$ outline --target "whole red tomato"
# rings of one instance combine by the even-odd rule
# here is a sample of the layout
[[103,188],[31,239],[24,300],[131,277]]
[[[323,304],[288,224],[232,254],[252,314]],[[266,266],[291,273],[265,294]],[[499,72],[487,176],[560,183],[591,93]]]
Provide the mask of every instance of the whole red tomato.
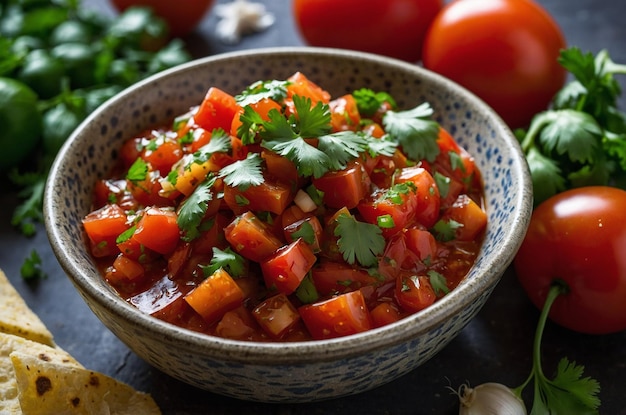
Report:
[[331,47],[363,51],[392,57],[415,63],[421,59],[423,41],[428,27],[443,6],[443,0],[369,0],[365,2],[361,0],[293,0],[293,8],[296,24],[306,42],[314,46]]
[[559,26],[545,10],[532,0],[456,0],[445,6],[432,23],[424,42],[423,61],[424,66],[457,82],[476,94],[494,109],[511,128],[526,127],[535,114],[546,109],[554,95],[564,84],[567,72],[557,61],[561,49],[565,48],[566,43]]
[[184,36],[192,32],[202,19],[206,13],[213,4],[215,0],[185,0],[181,3],[176,1],[168,0],[110,0],[117,10],[121,12],[132,6],[148,6],[152,8],[156,14],[166,21],[170,30],[170,34],[174,37],[179,37]]
[[568,287],[568,292],[556,298],[549,315],[552,320],[565,327],[582,333],[601,334],[626,330],[626,191],[610,187],[598,186],[578,188],[558,194],[539,205],[533,213],[527,234],[514,261],[514,267],[520,282],[534,304],[541,309],[551,284],[557,279],[563,281]]

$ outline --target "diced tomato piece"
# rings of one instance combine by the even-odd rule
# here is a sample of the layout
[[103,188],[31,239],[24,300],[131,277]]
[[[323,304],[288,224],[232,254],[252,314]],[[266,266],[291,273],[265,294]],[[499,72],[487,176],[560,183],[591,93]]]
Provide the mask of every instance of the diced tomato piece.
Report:
[[252,314],[261,328],[273,338],[278,339],[282,338],[290,329],[300,321],[300,316],[297,310],[289,300],[285,294],[280,293],[263,301],[252,310]]
[[271,289],[276,289],[280,292],[288,295],[294,292],[298,287],[316,261],[316,257],[311,249],[301,237],[290,244],[279,249],[270,257],[261,263],[261,267],[263,274],[266,286]]
[[360,124],[361,118],[358,110],[356,101],[352,94],[347,94],[330,101],[329,105],[331,114],[331,124],[333,132],[346,131],[356,131]]
[[244,306],[239,306],[233,310],[225,312],[215,328],[215,333],[221,337],[236,340],[254,340],[253,336],[255,335],[257,330],[255,322],[247,308]]
[[298,310],[305,325],[314,339],[319,340],[340,337],[354,334],[366,331],[373,327],[372,319],[360,289],[333,297],[327,300],[302,306]]
[[395,297],[401,307],[407,312],[414,313],[419,311],[433,304],[437,298],[433,288],[428,277],[407,272],[401,272],[396,281]]
[[477,170],[475,165],[474,158],[462,147],[458,144],[447,130],[440,128],[437,140],[440,152],[435,162],[441,166],[457,180],[466,183],[468,182]]
[[406,244],[407,248],[417,255],[420,260],[424,261],[428,259],[433,260],[437,254],[437,243],[434,235],[427,230],[415,226],[406,230]]
[[282,246],[283,244],[269,229],[267,225],[254,215],[252,212],[248,211],[237,217],[224,229],[226,239],[234,250],[244,257],[256,262],[260,262],[266,259]]
[[322,261],[313,268],[311,273],[314,284],[321,296],[328,296],[355,290],[368,285],[376,284],[380,281],[363,269],[354,267],[344,262],[326,261]]
[[220,128],[227,132],[230,131],[233,118],[237,112],[239,108],[234,97],[220,89],[212,86],[208,91],[203,101],[193,116],[195,123],[206,130],[211,132],[215,129]]
[[145,268],[138,262],[122,254],[118,254],[113,263],[114,272],[108,275],[109,280],[113,283],[131,282],[135,282],[145,275]]
[[126,186],[126,180],[120,179],[113,179],[109,180],[98,180],[95,185],[94,192],[94,204],[96,210],[108,204],[114,203],[120,205],[124,197]]
[[294,195],[291,186],[270,178],[266,178],[261,184],[254,186],[250,186],[243,190],[238,187],[224,185],[224,200],[230,209],[236,214],[240,214],[246,211],[268,211],[280,215],[293,200]]
[[203,281],[190,292],[185,297],[186,302],[209,323],[216,321],[222,317],[226,312],[234,309],[241,305],[244,297],[242,291],[233,279],[223,268],[219,268],[217,271]]
[[358,204],[357,208],[362,217],[368,222],[382,227],[383,236],[388,237],[402,230],[412,222],[415,216],[418,203],[417,200],[416,188],[408,187],[403,192],[399,192],[384,190],[378,190]]
[[374,327],[381,327],[395,322],[401,319],[401,315],[395,306],[388,302],[381,302],[370,311]]
[[293,96],[297,95],[302,97],[306,97],[311,99],[313,106],[318,102],[329,103],[331,97],[329,93],[310,80],[301,72],[297,72],[288,78],[287,95],[287,99],[293,99]]
[[120,158],[122,162],[123,168],[127,170],[140,156],[143,149],[143,143],[144,139],[139,136],[132,139],[126,140],[123,144],[120,150]]
[[174,210],[151,207],[146,210],[137,224],[136,230],[133,238],[141,244],[158,253],[166,255],[174,251],[180,239],[180,231],[177,222],[177,216]]
[[193,251],[199,254],[211,254],[214,247],[216,247],[223,250],[227,245],[227,241],[225,240],[223,230],[232,221],[231,217],[222,212],[219,212],[211,218],[204,220],[207,221],[211,221],[210,226],[206,229],[202,226],[203,229],[198,237],[192,241]]
[[145,206],[157,205],[162,206],[172,205],[172,201],[161,194],[162,187],[161,182],[162,177],[159,171],[153,169],[151,165],[148,165],[148,171],[144,179],[139,181],[127,179],[127,183],[126,187],[133,197],[140,205]]
[[385,135],[385,131],[384,130],[380,124],[375,122],[371,122],[373,123],[367,123],[367,124],[363,126],[362,131],[372,136],[372,137],[379,138],[383,137]]
[[427,228],[432,227],[439,217],[440,211],[440,195],[439,190],[432,175],[424,168],[418,166],[402,168],[396,178],[396,183],[412,182],[415,186],[417,194],[417,205],[415,209],[415,220]]
[[301,180],[298,174],[295,164],[290,160],[271,151],[263,150],[261,156],[265,162],[266,168],[268,175],[277,179],[282,182],[292,186],[301,182]]
[[152,140],[150,144],[144,147],[141,157],[150,164],[153,170],[160,172],[161,176],[166,176],[169,172],[174,164],[180,160],[183,154],[181,145],[178,141],[171,137],[161,136]]
[[116,238],[130,227],[126,213],[119,205],[111,204],[89,213],[83,220],[83,225],[90,242],[92,254],[96,257],[101,257],[119,254],[119,251],[116,244]]
[[421,264],[418,255],[411,250],[407,248],[407,236],[405,232],[399,232],[391,237],[388,241],[382,259],[379,263],[379,272],[386,280],[393,280],[403,268],[406,269],[413,269]]
[[328,172],[321,177],[313,179],[313,183],[316,188],[324,193],[323,200],[329,207],[338,209],[344,207],[350,209],[355,208],[362,199],[369,195],[371,182],[362,164],[358,161],[352,161],[344,170]]
[[452,220],[462,225],[455,230],[456,240],[465,241],[471,241],[476,239],[484,230],[487,224],[487,216],[485,211],[467,195],[463,194],[458,197],[454,204],[445,211],[442,216],[442,221],[448,221]]

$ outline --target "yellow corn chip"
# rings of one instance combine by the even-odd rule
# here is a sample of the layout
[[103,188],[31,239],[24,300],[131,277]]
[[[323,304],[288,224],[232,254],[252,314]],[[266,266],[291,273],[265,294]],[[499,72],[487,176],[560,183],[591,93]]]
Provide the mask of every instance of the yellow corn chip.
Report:
[[64,366],[83,367],[72,356],[59,348],[55,348],[10,334],[0,333],[0,414],[22,414],[18,397],[18,388],[10,355],[11,353],[16,352],[27,354],[38,360],[55,363]]
[[4,273],[0,269],[0,332],[12,334],[47,345],[54,346],[53,336],[40,319],[28,306],[10,282]]
[[31,355],[18,352],[13,352],[11,356],[18,387],[18,396],[22,410],[25,414],[34,415],[78,414],[91,415],[157,415],[161,413],[158,407],[150,395],[137,391],[129,385],[125,384],[103,374],[77,367],[72,367],[54,362],[43,361]]

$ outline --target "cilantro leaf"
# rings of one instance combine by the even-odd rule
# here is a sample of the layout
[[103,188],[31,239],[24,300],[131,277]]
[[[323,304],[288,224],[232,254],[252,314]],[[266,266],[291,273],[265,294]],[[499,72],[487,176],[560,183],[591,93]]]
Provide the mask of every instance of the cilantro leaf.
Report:
[[263,183],[264,179],[261,166],[262,162],[261,156],[257,153],[248,153],[246,159],[236,161],[229,165],[222,168],[219,173],[219,177],[224,179],[224,181],[228,186],[237,187],[244,190],[251,186],[257,186]]
[[433,270],[427,271],[427,275],[431,284],[436,295],[444,295],[450,292],[450,291],[447,285],[447,281],[444,275],[440,273]]
[[240,115],[240,120],[242,124],[237,128],[237,134],[241,139],[243,144],[246,145],[252,144],[256,142],[256,135],[262,128],[265,122],[265,121],[251,106],[245,106],[243,110],[243,114]]
[[312,225],[307,221],[302,223],[299,229],[298,229],[290,235],[293,241],[297,240],[298,238],[302,238],[306,243],[310,245],[315,243],[316,238],[315,237],[315,232]]
[[368,141],[363,135],[350,131],[344,131],[331,134],[323,135],[318,138],[318,149],[323,152],[329,157],[330,165],[331,170],[340,170],[344,169],[349,161],[359,157],[359,155],[367,150],[368,146]]
[[148,172],[148,164],[141,158],[137,158],[130,167],[126,175],[127,179],[132,182],[140,182],[146,180]]
[[231,140],[228,134],[223,129],[216,129],[211,132],[211,137],[209,142],[197,150],[193,155],[193,162],[201,164],[209,160],[214,153],[228,153],[232,149],[231,144]]
[[37,251],[33,249],[30,254],[30,256],[25,259],[20,269],[20,273],[23,279],[30,281],[38,279],[46,278],[46,275],[42,268],[42,261],[40,256]]
[[560,169],[554,160],[543,155],[537,148],[533,147],[526,153],[526,158],[531,174],[531,179],[533,183],[533,188],[535,204],[538,204],[559,192],[563,191],[566,187],[565,180]]
[[263,141],[262,146],[279,154],[294,162],[296,166],[299,175],[303,177],[311,176],[318,178],[327,172],[332,164],[330,157],[325,153],[307,143],[302,137],[298,137],[288,141]]
[[440,219],[435,224],[432,230],[437,240],[444,242],[453,241],[456,237],[456,230],[464,225],[463,224],[451,219],[450,220]]
[[338,242],[339,251],[341,252],[345,261],[353,265],[357,262],[364,267],[376,266],[378,262],[378,256],[384,252],[385,246],[385,239],[382,235],[382,231],[378,226],[368,223],[358,221],[352,215],[346,214],[340,214],[337,218],[337,227],[335,228],[334,235],[339,237]]
[[208,266],[201,266],[204,276],[208,277],[214,274],[218,269],[222,268],[232,277],[240,277],[244,275],[246,271],[246,261],[242,256],[235,252],[228,246],[224,251],[216,247],[212,247],[213,256]]
[[177,223],[183,234],[184,241],[190,241],[196,238],[200,235],[200,227],[205,214],[208,208],[208,202],[213,199],[212,187],[215,182],[215,177],[211,176],[200,184],[188,198],[183,201],[179,210],[177,219]]
[[584,163],[593,161],[594,148],[598,145],[602,136],[602,131],[592,116],[586,113],[567,109],[562,110],[545,112],[546,121],[547,125],[542,129],[539,135],[539,140],[545,147],[549,151],[555,151],[560,155],[568,154],[570,161]]
[[390,111],[386,112],[383,118],[383,125],[389,136],[399,144],[410,159],[415,160],[425,159],[432,162],[440,152],[439,147],[436,142],[439,130],[439,124],[432,120],[428,119],[434,112],[428,103],[424,103],[414,108],[406,111]]
[[377,138],[370,136],[367,137],[367,151],[370,156],[374,157],[378,154],[386,156],[393,156],[399,144],[386,138],[387,134],[381,138]]
[[329,106],[319,101],[313,106],[310,98],[306,97],[302,97],[298,95],[294,95],[293,100],[297,115],[297,126],[299,131],[299,135],[305,138],[314,137],[318,137],[326,134],[331,131],[331,115]]
[[374,92],[373,90],[366,88],[362,88],[355,91],[352,94],[356,101],[358,110],[360,114],[366,117],[372,117],[386,102],[394,109],[397,107],[396,102],[390,94],[386,92]]
[[287,87],[290,83],[289,81],[277,80],[272,80],[270,81],[257,81],[244,90],[240,95],[235,96],[236,101],[240,106],[244,107],[248,105],[256,103],[264,99],[271,99],[280,103],[287,97]]

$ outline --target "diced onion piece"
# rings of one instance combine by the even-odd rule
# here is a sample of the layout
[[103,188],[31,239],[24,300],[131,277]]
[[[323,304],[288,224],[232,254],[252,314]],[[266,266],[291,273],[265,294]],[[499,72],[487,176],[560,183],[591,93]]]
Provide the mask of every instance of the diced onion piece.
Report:
[[311,197],[304,191],[301,189],[295,194],[294,202],[303,212],[308,213],[313,211],[317,209],[317,206]]

